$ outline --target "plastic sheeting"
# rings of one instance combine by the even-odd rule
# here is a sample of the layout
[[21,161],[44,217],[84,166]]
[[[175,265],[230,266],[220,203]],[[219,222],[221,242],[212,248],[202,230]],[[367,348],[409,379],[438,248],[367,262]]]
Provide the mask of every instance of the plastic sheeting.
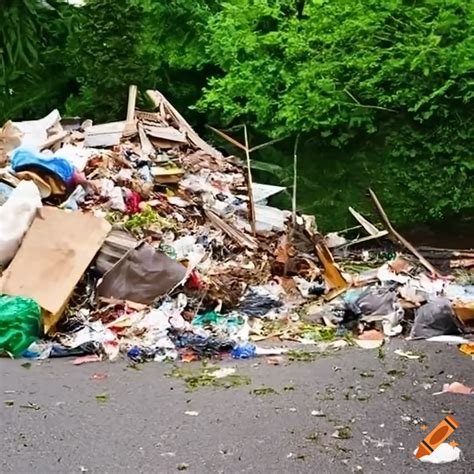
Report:
[[166,294],[180,283],[186,277],[186,268],[182,265],[147,244],[143,244],[138,247],[129,251],[104,277],[98,288],[99,296],[118,298],[144,304],[152,304],[155,299]]
[[434,298],[421,307],[416,311],[414,324],[410,336],[412,338],[430,338],[436,336],[462,334],[455,317],[449,300],[445,298]]
[[15,189],[11,193],[6,203],[0,207],[0,266],[4,266],[10,262],[14,257],[19,247],[25,234],[33,221],[38,209],[42,207],[40,192],[35,184],[30,181],[21,181]]
[[15,356],[21,355],[32,343],[38,339],[40,331],[40,327],[41,311],[39,305],[33,300],[29,298],[6,296],[0,296],[0,353],[5,352]]

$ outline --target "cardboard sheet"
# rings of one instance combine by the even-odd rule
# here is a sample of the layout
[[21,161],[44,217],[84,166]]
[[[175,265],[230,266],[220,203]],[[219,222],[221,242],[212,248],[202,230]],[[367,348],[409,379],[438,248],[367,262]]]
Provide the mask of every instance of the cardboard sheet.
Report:
[[111,228],[110,224],[103,219],[79,212],[69,212],[50,207],[46,207],[41,210],[41,215],[36,217],[24,238],[21,246],[13,260],[3,275],[1,282],[1,291],[5,294],[15,296],[24,296],[32,298],[46,311],[55,315],[60,315],[77,284],[100,248]]

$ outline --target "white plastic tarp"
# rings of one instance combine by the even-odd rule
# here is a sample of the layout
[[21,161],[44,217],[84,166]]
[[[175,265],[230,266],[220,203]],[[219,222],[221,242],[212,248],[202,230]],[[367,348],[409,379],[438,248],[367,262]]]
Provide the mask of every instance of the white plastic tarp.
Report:
[[19,130],[23,134],[21,140],[21,146],[28,147],[38,148],[47,140],[48,136],[47,131],[53,126],[61,120],[61,116],[56,108],[46,116],[38,120],[18,122],[12,122],[13,126]]

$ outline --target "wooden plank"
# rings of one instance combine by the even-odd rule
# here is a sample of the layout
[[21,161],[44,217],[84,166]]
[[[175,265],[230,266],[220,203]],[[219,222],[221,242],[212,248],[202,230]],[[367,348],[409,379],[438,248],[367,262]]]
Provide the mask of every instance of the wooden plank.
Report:
[[160,108],[162,115],[170,115],[176,123],[180,130],[186,134],[189,140],[195,147],[204,151],[204,152],[217,159],[222,159],[223,155],[217,150],[204,141],[192,128],[184,118],[160,92],[155,90],[148,90],[147,93],[156,108]]
[[371,223],[366,219],[359,213],[354,209],[351,207],[349,207],[349,210],[353,216],[365,230],[366,230],[368,234],[372,236],[376,236],[380,233],[379,229],[375,228],[377,227]]
[[[135,110],[135,118],[145,124],[155,125],[158,123],[162,123],[162,119],[160,114],[155,112],[148,112],[140,110]],[[147,122],[151,122],[152,123],[147,123]]]
[[316,252],[320,261],[324,268],[324,278],[330,291],[326,294],[325,299],[329,300],[334,298],[343,292],[348,288],[348,284],[342,275],[342,273],[336,265],[333,257],[329,249],[322,238],[315,246]]
[[387,215],[384,210],[380,202],[374,192],[370,188],[369,190],[370,195],[379,214],[384,226],[388,232],[390,237],[397,243],[402,245],[417,258],[422,265],[434,276],[441,277],[441,273],[417,251],[415,247],[396,231],[389,220]]
[[88,267],[104,241],[111,228],[110,224],[104,219],[98,218],[92,215],[79,212],[69,212],[50,207],[44,207],[41,211],[41,217],[36,217],[26,234],[20,248],[15,257],[3,275],[1,282],[1,288],[4,294],[24,296],[32,298],[46,311],[53,314],[59,314],[66,304],[75,287]]
[[213,226],[221,230],[231,238],[239,245],[254,250],[258,250],[258,244],[256,240],[248,236],[238,229],[226,222],[213,212],[209,210],[205,210],[205,214]]
[[251,170],[251,166],[249,148],[247,129],[246,125],[244,125],[244,131],[245,149],[247,169],[246,170],[246,175],[248,195],[248,208],[249,220],[253,236],[257,235],[256,234],[256,217],[255,204],[253,194],[253,182]]
[[469,258],[471,259],[451,260],[450,265],[451,268],[473,268],[474,266],[474,258]]
[[126,124],[125,120],[120,122],[115,122],[96,125],[87,128],[85,132],[85,138],[84,147],[105,147],[117,145],[119,144],[125,129]]
[[139,122],[138,127],[138,131],[141,147],[141,155],[143,159],[147,159],[155,155],[155,148],[146,134],[145,130],[144,130],[142,125]]
[[185,135],[178,130],[173,127],[142,125],[147,135],[162,140],[180,143],[186,144],[188,142]]
[[39,149],[42,150],[47,149],[51,147],[61,141],[65,138],[67,137],[68,133],[67,131],[60,131],[47,139],[47,140],[40,145]]
[[135,118],[135,110],[137,94],[137,86],[135,85],[130,85],[129,88],[127,111],[126,122],[130,123],[134,122]]

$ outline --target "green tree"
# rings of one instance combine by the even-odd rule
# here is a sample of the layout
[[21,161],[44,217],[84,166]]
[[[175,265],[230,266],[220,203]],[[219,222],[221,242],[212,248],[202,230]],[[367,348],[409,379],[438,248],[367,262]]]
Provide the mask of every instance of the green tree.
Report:
[[[210,77],[198,108],[211,114],[215,122],[230,124],[246,120],[265,134],[276,137],[304,132],[317,144],[319,157],[312,166],[319,167],[340,149],[345,157],[339,159],[348,170],[358,168],[361,160],[369,170],[364,181],[378,188],[398,221],[435,218],[474,208],[472,141],[473,136],[474,4],[473,0],[427,0],[423,1],[389,0],[382,2],[374,0],[307,1],[302,10],[291,0],[233,0],[222,3],[222,10],[209,19],[207,49],[211,62],[220,67],[220,73]],[[332,182],[336,189],[343,190],[348,185]]]
[[36,0],[0,0],[0,122],[13,117],[18,119],[45,112],[50,108],[64,103],[68,79],[65,74],[64,67],[59,67],[61,54],[57,54],[59,49],[63,47],[67,36],[67,14],[71,7],[61,1],[51,0],[49,2]]
[[84,6],[76,10],[73,20],[73,28],[67,43],[67,57],[69,70],[78,83],[78,89],[67,101],[67,114],[94,118],[97,122],[124,118],[127,104],[128,84],[135,83],[139,85],[143,83],[142,76],[146,75],[138,49],[143,27],[143,10],[140,2],[129,0],[86,0]]
[[169,0],[165,2],[152,0],[138,0],[144,11],[144,25],[139,47],[139,53],[146,65],[144,69],[148,86],[154,88],[158,88],[170,97],[177,107],[186,111],[188,119],[195,121],[200,118],[196,112],[188,108],[199,100],[202,90],[206,84],[207,78],[219,71],[209,60],[206,50],[207,37],[206,30],[209,19],[220,10],[222,0]]

